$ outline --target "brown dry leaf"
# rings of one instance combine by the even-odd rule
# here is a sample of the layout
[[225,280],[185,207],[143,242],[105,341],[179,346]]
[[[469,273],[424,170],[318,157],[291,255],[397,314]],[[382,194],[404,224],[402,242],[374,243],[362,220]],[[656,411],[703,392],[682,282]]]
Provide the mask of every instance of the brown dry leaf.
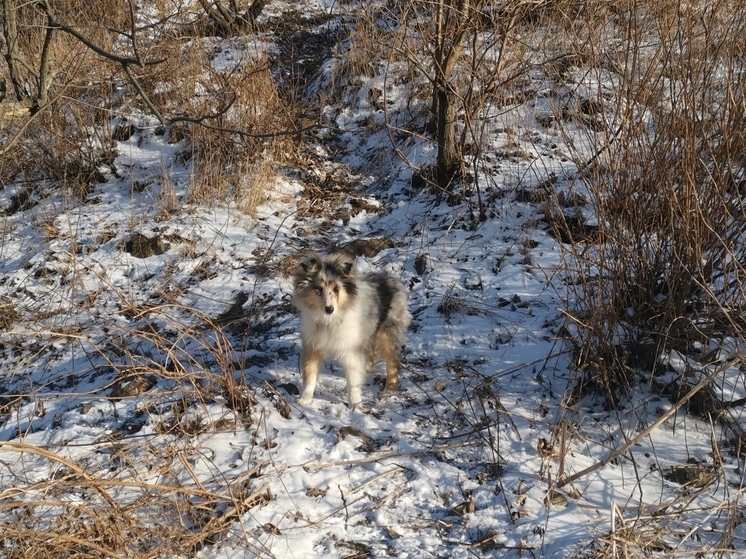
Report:
[[469,498],[464,502],[457,505],[449,510],[448,514],[452,516],[457,516],[462,517],[468,514],[476,512],[476,502],[474,496],[469,496]]
[[348,436],[352,436],[360,438],[365,444],[371,441],[371,437],[363,433],[362,430],[355,426],[345,426],[340,428],[338,432],[338,441],[342,441]]
[[546,495],[544,499],[544,503],[547,508],[549,508],[552,506],[559,506],[564,507],[568,506],[568,500],[566,496],[558,492],[553,490],[549,490]]

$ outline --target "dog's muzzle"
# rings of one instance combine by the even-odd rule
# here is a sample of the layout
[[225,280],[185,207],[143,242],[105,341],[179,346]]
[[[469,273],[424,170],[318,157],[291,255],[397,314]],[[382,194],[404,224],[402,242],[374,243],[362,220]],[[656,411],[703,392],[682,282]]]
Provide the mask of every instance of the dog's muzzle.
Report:
[[329,306],[325,306],[325,312],[328,314],[332,314],[334,311],[334,307],[330,305]]

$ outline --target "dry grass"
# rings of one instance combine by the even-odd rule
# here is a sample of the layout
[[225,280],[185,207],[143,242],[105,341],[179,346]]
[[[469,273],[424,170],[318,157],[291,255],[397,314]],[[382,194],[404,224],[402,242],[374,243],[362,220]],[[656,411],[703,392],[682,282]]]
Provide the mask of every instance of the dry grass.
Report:
[[[272,494],[267,485],[255,484],[250,480],[259,471],[260,465],[233,478],[204,483],[195,478],[190,485],[165,476],[159,481],[144,481],[131,477],[98,475],[88,472],[62,456],[24,443],[2,443],[2,449],[9,459],[16,460],[25,455],[35,455],[47,460],[54,477],[41,483],[19,483],[1,494],[5,518],[17,520],[3,523],[2,555],[8,559],[80,557],[100,558],[116,556],[138,558],[161,557],[171,553],[194,553],[206,545],[222,540],[244,513],[271,500]],[[172,452],[150,457],[130,466],[166,471],[172,466],[185,466],[187,456],[174,448]],[[122,445],[112,456],[112,460],[121,459],[131,460],[130,453],[138,454],[132,445]],[[263,556],[263,550],[248,543],[247,547],[259,556]]]
[[[691,356],[698,344],[716,343],[729,336],[744,340],[743,322],[739,317],[746,301],[742,287],[746,279],[741,238],[746,227],[741,184],[743,180],[744,110],[741,96],[745,77],[737,62],[742,48],[728,39],[746,30],[738,2],[681,10],[678,3],[637,4],[617,9],[617,20],[596,23],[604,36],[618,36],[620,47],[606,59],[589,59],[591,75],[616,81],[615,97],[600,91],[597,98],[588,100],[599,105],[596,130],[587,137],[591,151],[577,152],[578,180],[585,190],[596,215],[595,244],[576,237],[568,245],[568,255],[581,280],[572,290],[571,312],[576,331],[576,361],[586,380],[599,386],[613,401],[625,393],[637,368],[651,369],[673,349]],[[553,210],[555,226],[570,231],[567,209]]]
[[[281,100],[266,58],[250,38],[233,37],[227,54],[214,38],[201,36],[194,26],[194,14],[184,7],[150,27],[130,17],[129,3],[97,3],[97,10],[86,9],[82,19],[76,2],[56,3],[53,12],[57,21],[70,26],[71,32],[55,31],[51,37],[48,63],[55,78],[49,90],[49,102],[35,114],[0,112],[5,145],[0,158],[0,176],[4,181],[22,184],[25,197],[32,200],[59,184],[83,200],[111,165],[116,154],[113,125],[115,116],[151,115],[142,125],[148,126],[155,117],[172,142],[183,142],[182,155],[193,163],[193,179],[188,192],[194,201],[230,200],[250,214],[265,197],[265,190],[276,165],[283,165],[294,152],[298,137],[287,133],[298,129],[297,108]],[[45,35],[45,15],[32,5],[24,5],[17,13],[23,40],[17,44],[17,52],[34,69],[43,64],[39,54]],[[72,31],[83,37],[92,47],[71,35]],[[118,61],[135,57],[143,64]],[[106,27],[98,23],[106,15]]]
[[[612,405],[622,402],[644,371],[655,373],[672,349],[704,364],[728,337],[746,343],[744,170],[746,146],[744,47],[732,38],[746,36],[746,5],[737,0],[682,7],[679,2],[555,2],[501,2],[502,9],[483,13],[485,49],[474,48],[461,58],[455,81],[460,107],[459,148],[476,175],[491,164],[483,157],[492,130],[483,115],[537,98],[529,73],[558,88],[578,86],[574,71],[595,84],[612,83],[614,87],[585,88],[583,97],[570,95],[541,121],[560,130],[573,150],[574,175],[562,178],[574,191],[562,199],[551,192],[557,180],[544,177],[546,217],[563,244],[570,283],[567,313],[578,383],[556,433],[539,450],[545,460],[563,463],[571,443],[558,434],[583,430],[571,412],[585,394],[603,394]],[[194,439],[211,431],[257,424],[255,390],[235,372],[240,366],[217,321],[178,304],[176,289],[150,305],[135,305],[127,295],[102,284],[101,292],[113,291],[128,327],[102,316],[96,324],[108,334],[91,344],[66,317],[40,313],[33,318],[71,343],[83,344],[99,365],[90,375],[108,375],[110,382],[101,390],[116,407],[147,393],[141,410],[161,437],[157,445],[124,440],[122,432],[96,442],[105,458],[93,465],[79,463],[63,454],[21,442],[0,443],[6,461],[21,465],[26,454],[47,462],[48,479],[31,479],[20,465],[15,486],[0,493],[4,537],[0,546],[2,557],[157,557],[169,554],[194,554],[204,545],[236,537],[256,556],[271,555],[239,526],[243,514],[273,498],[256,462],[235,478],[201,479],[193,470]],[[295,155],[297,138],[271,133],[294,128],[299,110],[279,90],[265,56],[252,54],[252,42],[236,36],[231,43],[239,63],[220,68],[216,42],[200,33],[182,36],[188,12],[176,14],[137,44],[146,60],[163,62],[132,68],[134,79],[66,35],[56,34],[52,62],[59,71],[51,106],[37,114],[0,121],[7,148],[0,157],[0,180],[20,184],[17,212],[58,184],[83,199],[113,156],[112,114],[125,110],[164,118],[164,130],[194,167],[188,195],[192,201],[231,200],[249,214],[263,201],[276,165]],[[433,33],[427,5],[409,2],[363,16],[351,32],[344,62],[331,73],[329,100],[359,86],[358,78],[386,72],[370,62],[404,65],[400,83],[418,82],[404,118],[388,123],[396,146],[423,135],[431,54],[413,38]],[[680,528],[669,520],[694,510],[690,502],[676,501],[670,510],[609,512],[608,529],[602,529],[586,557],[677,557],[675,541],[707,526]],[[498,479],[505,452],[499,445],[504,412],[497,387],[462,363],[446,364],[467,389],[454,414],[494,451],[489,467]],[[124,32],[132,28],[127,4],[101,3],[80,12],[76,1],[56,5],[59,20],[75,21],[101,48],[113,49],[115,35],[97,23],[109,13],[122,16],[106,25]],[[715,513],[727,519],[720,546],[703,550],[715,556],[727,554],[743,510],[738,487]],[[24,7],[24,53],[40,52],[39,13]],[[0,402],[3,414],[50,389],[64,388],[64,379],[54,379],[33,394],[6,394]],[[474,311],[457,292],[448,290],[438,309],[446,318]],[[486,184],[464,185],[462,198],[478,206],[477,221],[486,219]],[[166,169],[157,201],[166,216],[180,206]],[[8,330],[21,316],[8,302],[0,299],[0,329]],[[549,504],[562,506],[553,489],[557,483],[544,469],[536,475],[550,487]],[[716,463],[697,483],[714,484],[723,474]],[[320,199],[342,191],[326,180],[316,189]],[[385,92],[371,91],[368,102],[386,109]],[[92,305],[99,292],[81,293],[75,305]],[[50,238],[58,235],[53,219],[42,225]],[[577,216],[591,210],[596,223],[591,227]],[[271,395],[281,414],[288,404],[275,392]],[[22,359],[35,358],[33,345]]]
[[[361,85],[362,79],[376,76],[380,71],[380,62],[389,58],[388,45],[391,38],[389,31],[379,20],[381,13],[376,10],[371,13],[363,9],[357,19],[356,25],[350,30],[349,35],[341,44],[342,52],[338,52],[339,59],[329,73],[329,80],[324,89],[328,97],[328,102],[333,102],[345,95],[357,90]],[[383,99],[370,100],[383,103]]]
[[[193,164],[193,174],[189,188],[190,199],[198,203],[217,200],[235,201],[240,208],[250,214],[265,197],[265,191],[276,166],[285,164],[292,155],[297,137],[285,133],[296,129],[295,108],[287,105],[280,96],[265,55],[255,54],[256,48],[251,39],[234,38],[226,53],[212,38],[194,38],[188,41],[172,39],[168,44],[168,59],[143,80],[151,101],[159,107],[163,114],[175,115],[175,121],[168,131],[171,142],[181,142],[180,155]],[[221,68],[227,58],[228,68]]]
[[[268,485],[261,480],[262,463],[246,455],[247,465],[236,473],[205,476],[204,467],[210,467],[210,458],[200,446],[200,436],[230,429],[256,427],[254,387],[249,385],[235,369],[243,367],[225,336],[210,318],[173,302],[132,306],[121,292],[120,315],[128,320],[125,328],[117,314],[96,318],[91,314],[89,328],[102,327],[108,334],[103,338],[80,335],[80,327],[54,326],[56,343],[81,347],[95,368],[75,373],[80,377],[111,379],[93,394],[80,395],[89,406],[107,405],[99,398],[106,395],[112,408],[126,410],[131,399],[138,399],[138,410],[127,411],[117,430],[102,434],[98,440],[84,443],[65,441],[41,447],[25,442],[25,433],[0,444],[6,476],[12,476],[14,481],[0,492],[3,536],[0,540],[0,555],[9,559],[40,557],[119,557],[146,558],[195,553],[204,546],[237,537],[244,538],[242,545],[256,556],[272,556],[255,540],[241,533],[241,520],[247,512],[274,499]],[[7,414],[30,398],[43,411],[47,392],[65,388],[66,378],[51,378],[33,394],[5,395],[1,412]],[[75,458],[78,445],[97,449],[88,459]],[[271,396],[281,413],[288,415],[284,398],[274,390]],[[153,435],[142,438],[136,434],[147,424],[153,425]],[[47,316],[38,320],[51,324],[65,317]],[[36,463],[34,472],[27,472],[24,463]],[[48,474],[40,479],[38,474],[46,470]],[[258,436],[254,444],[264,444]]]

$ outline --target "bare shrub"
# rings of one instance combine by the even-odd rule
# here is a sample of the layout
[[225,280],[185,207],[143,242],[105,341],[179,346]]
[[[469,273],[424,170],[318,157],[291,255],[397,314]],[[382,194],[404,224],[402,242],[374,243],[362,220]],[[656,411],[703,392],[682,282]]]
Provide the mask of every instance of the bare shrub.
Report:
[[[0,172],[4,181],[19,180],[27,185],[29,191],[39,190],[32,185],[48,179],[64,185],[75,195],[84,195],[100,178],[99,167],[112,160],[111,140],[105,115],[111,87],[112,66],[103,61],[94,64],[95,56],[77,40],[49,25],[49,19],[36,2],[20,3],[5,1],[4,53],[8,77],[15,96],[12,103],[0,106],[0,126],[4,147],[0,154]],[[89,28],[90,39],[105,48],[111,48],[114,37],[103,30],[102,20],[115,25],[122,24],[118,14],[127,14],[126,3],[117,4],[113,1],[105,10],[100,4],[84,10],[75,2],[62,2],[55,5],[60,14],[74,19],[80,26]],[[28,112],[14,110],[14,103],[27,108]]]
[[231,36],[240,32],[244,32],[252,30],[255,25],[256,20],[267,3],[267,0],[254,0],[245,3],[232,0],[199,0],[199,3],[210,20],[215,32],[222,36]]
[[612,400],[624,393],[631,383],[630,374],[639,368],[653,369],[672,348],[690,356],[730,336],[744,340],[743,308],[745,279],[743,234],[746,229],[743,201],[744,91],[746,76],[741,62],[742,48],[730,39],[746,31],[746,21],[737,3],[721,2],[714,6],[680,8],[678,3],[646,3],[616,7],[616,19],[595,21],[606,36],[618,35],[621,47],[605,59],[592,59],[597,78],[611,80],[618,85],[616,98],[600,96],[593,101],[612,108],[604,114],[598,133],[588,134],[589,150],[575,152],[580,182],[586,189],[596,213],[598,245],[590,248],[581,243],[568,247],[582,280],[574,286],[571,315],[575,328],[576,365],[583,371],[583,380],[600,386]]
[[[6,0],[11,7],[19,41],[5,41],[9,72],[25,113],[18,113],[20,118],[8,118],[11,108],[1,110],[0,117],[6,142],[0,158],[0,171],[5,180],[26,183],[45,180],[64,185],[77,196],[84,196],[101,177],[101,167],[111,164],[115,156],[112,127],[114,116],[134,114],[157,119],[174,141],[186,140],[181,154],[192,161],[194,180],[190,194],[197,200],[233,199],[249,214],[264,197],[263,190],[275,163],[281,163],[290,152],[295,128],[294,109],[280,99],[265,57],[247,37],[234,37],[230,45],[198,33],[190,37],[184,33],[194,29],[193,15],[186,7],[163,9],[161,19],[146,19],[129,2],[97,4],[95,9],[85,9],[76,2],[57,3],[53,6],[31,3],[20,6]],[[39,76],[31,90],[18,84],[27,82],[23,69],[29,69]],[[205,7],[219,8],[217,4],[205,2]]]
[[[256,59],[247,55],[244,61],[229,71],[219,72],[211,66],[209,44],[197,43],[184,48],[179,58],[187,59],[165,80],[159,81],[158,86],[168,100],[166,105],[196,115],[211,115],[194,123],[188,117],[173,124],[174,138],[186,140],[180,154],[194,163],[194,172],[189,191],[194,201],[235,200],[243,211],[251,214],[264,198],[265,190],[270,181],[274,165],[283,163],[293,152],[293,137],[284,134],[284,130],[292,130],[293,108],[288,108],[279,95],[264,58]],[[203,93],[195,96],[195,90]],[[245,56],[240,52],[235,56]]]

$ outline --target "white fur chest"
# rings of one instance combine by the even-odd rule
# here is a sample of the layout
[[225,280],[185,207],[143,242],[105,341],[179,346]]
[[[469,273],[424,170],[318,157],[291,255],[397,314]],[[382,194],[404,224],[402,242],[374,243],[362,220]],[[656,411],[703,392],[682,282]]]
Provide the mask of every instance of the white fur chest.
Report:
[[304,343],[308,343],[322,353],[330,357],[339,359],[350,352],[359,350],[364,341],[364,337],[361,329],[359,317],[350,309],[343,313],[336,313],[330,316],[320,316],[314,313],[302,316],[302,335]]

